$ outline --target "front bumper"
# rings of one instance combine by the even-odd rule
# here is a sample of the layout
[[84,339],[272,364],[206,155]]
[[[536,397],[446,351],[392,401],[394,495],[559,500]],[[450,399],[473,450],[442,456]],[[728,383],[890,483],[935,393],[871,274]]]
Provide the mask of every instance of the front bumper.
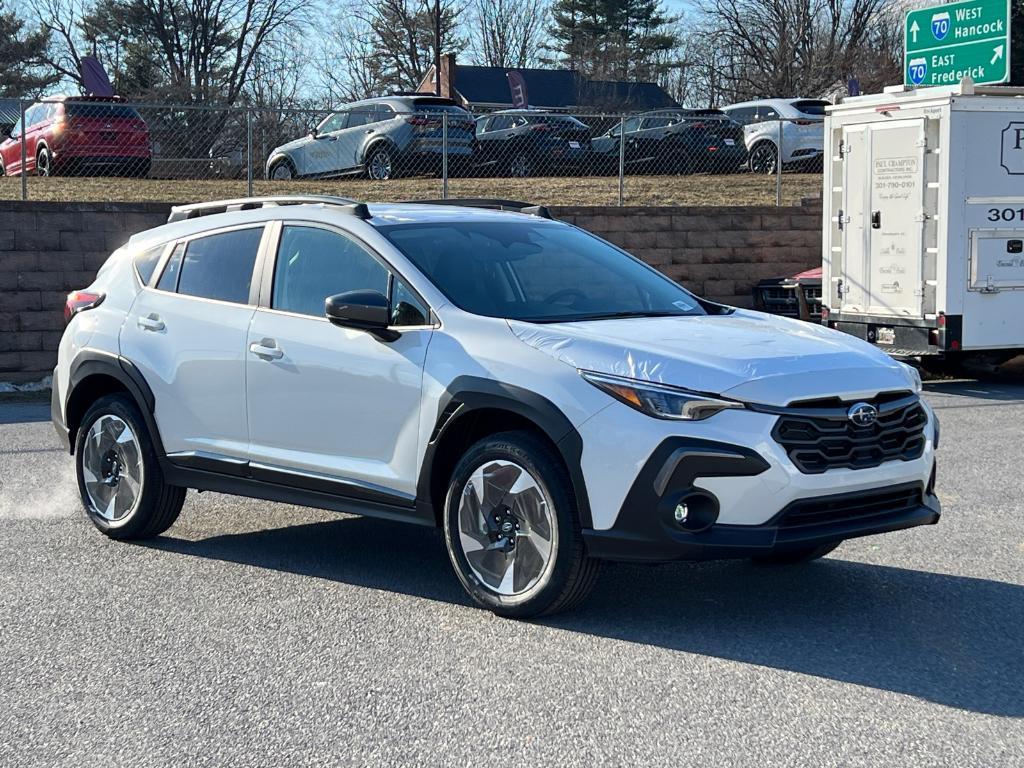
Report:
[[[772,435],[777,417],[748,410],[723,412],[704,422],[682,423],[656,420],[615,403],[580,426],[584,449],[581,463],[590,503],[591,523],[583,533],[591,556],[614,560],[657,561],[750,557],[938,522],[940,509],[934,490],[936,420],[926,406],[925,445],[917,458],[889,460],[868,468],[835,468],[811,475],[800,471]],[[681,523],[674,517],[679,504],[685,504],[691,516]]]

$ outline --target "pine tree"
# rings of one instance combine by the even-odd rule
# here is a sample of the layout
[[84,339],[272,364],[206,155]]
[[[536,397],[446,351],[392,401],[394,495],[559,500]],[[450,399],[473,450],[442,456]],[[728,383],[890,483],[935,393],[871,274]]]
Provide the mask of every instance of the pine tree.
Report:
[[677,45],[678,37],[671,26],[676,19],[667,14],[660,0],[556,0],[552,7],[553,26],[550,31],[553,40],[552,47],[565,65],[595,79],[656,80],[668,66],[665,54]]
[[25,22],[18,18],[17,11],[7,11],[4,1],[0,0],[0,96],[15,97],[35,95],[58,80],[55,73],[38,72],[36,68],[45,52],[48,42],[48,36],[44,30],[25,31]]

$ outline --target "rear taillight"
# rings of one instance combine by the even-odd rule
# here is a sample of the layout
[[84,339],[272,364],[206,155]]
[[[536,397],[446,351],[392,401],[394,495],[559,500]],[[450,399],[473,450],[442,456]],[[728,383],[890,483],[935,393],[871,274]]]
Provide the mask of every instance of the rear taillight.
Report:
[[556,127],[550,124],[538,123],[531,126],[531,130],[538,132],[551,132],[557,129]]
[[812,120],[801,120],[799,119],[794,121],[795,124],[799,126],[808,126],[817,124],[818,121]]
[[74,316],[82,311],[94,308],[102,303],[106,294],[86,291],[72,291],[67,297],[64,309],[64,314],[65,322],[69,323]]
[[421,116],[415,116],[413,117],[406,118],[406,122],[410,125],[419,127],[435,125],[439,122],[432,118]]

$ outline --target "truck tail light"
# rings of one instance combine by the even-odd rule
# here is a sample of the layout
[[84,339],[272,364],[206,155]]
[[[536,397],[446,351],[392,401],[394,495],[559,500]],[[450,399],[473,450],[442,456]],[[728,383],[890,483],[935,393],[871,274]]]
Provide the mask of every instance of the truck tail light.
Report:
[[64,309],[64,314],[65,322],[69,323],[74,316],[79,312],[94,308],[102,303],[106,294],[86,291],[72,291],[67,297]]

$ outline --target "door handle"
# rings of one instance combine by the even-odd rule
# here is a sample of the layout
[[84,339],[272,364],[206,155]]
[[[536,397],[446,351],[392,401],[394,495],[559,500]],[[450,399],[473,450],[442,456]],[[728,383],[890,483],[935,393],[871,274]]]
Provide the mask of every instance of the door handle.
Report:
[[151,313],[150,315],[144,316],[138,318],[137,323],[138,327],[143,330],[147,330],[157,332],[165,330],[165,324],[156,313]]
[[269,360],[276,360],[282,358],[284,353],[281,349],[277,347],[274,340],[265,338],[259,342],[252,343],[249,347],[250,352],[262,359]]

